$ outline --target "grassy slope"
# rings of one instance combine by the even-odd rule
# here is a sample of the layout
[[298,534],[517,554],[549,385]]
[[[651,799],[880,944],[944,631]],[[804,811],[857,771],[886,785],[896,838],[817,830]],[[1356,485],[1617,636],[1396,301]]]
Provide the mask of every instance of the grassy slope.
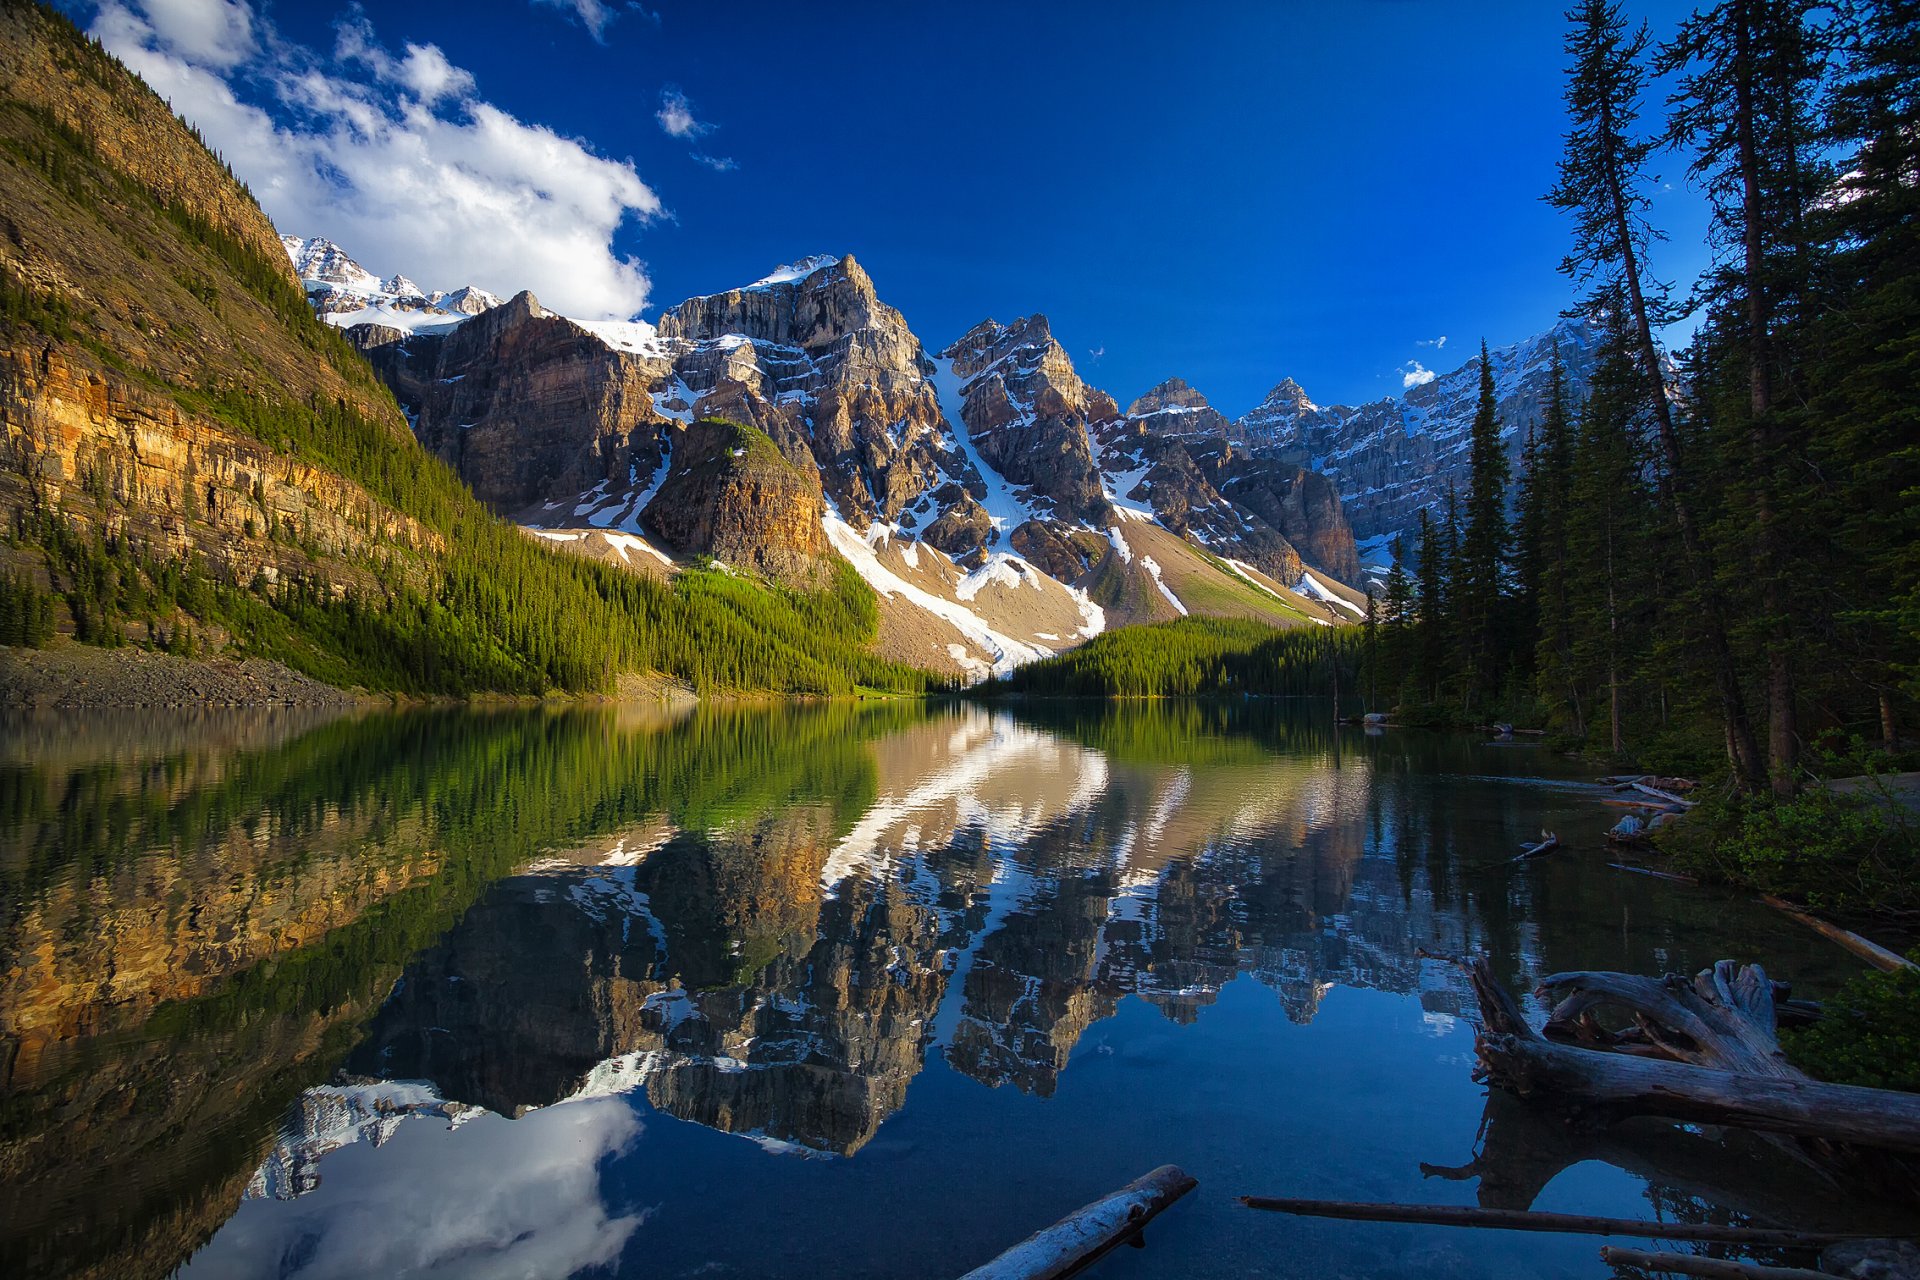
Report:
[[656,670],[706,687],[846,692],[858,685],[915,689],[921,674],[872,659],[873,599],[853,574],[839,574],[826,591],[802,595],[691,573],[671,588],[537,547],[486,511],[443,465],[419,450],[385,387],[336,334],[311,317],[263,213],[151,91],[54,13],[9,1],[0,12],[0,232],[0,349],[51,348],[107,387],[109,402],[264,441],[294,469],[318,464],[425,531],[409,540],[369,531],[368,545],[350,550],[286,547],[299,585],[269,593],[222,577],[218,563],[177,557],[138,537],[139,505],[72,483],[50,487],[17,445],[4,499],[15,520],[12,560],[55,589],[91,639],[138,638],[140,620],[190,618],[231,634],[237,644],[332,681],[420,692],[606,688],[619,670]]

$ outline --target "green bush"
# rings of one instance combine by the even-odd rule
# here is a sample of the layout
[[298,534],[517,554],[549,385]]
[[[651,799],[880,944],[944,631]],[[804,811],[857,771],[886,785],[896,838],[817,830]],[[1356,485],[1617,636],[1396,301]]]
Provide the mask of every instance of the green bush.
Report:
[[1826,1005],[1823,1019],[1810,1027],[1783,1032],[1782,1041],[1792,1062],[1815,1077],[1835,1083],[1920,1092],[1920,972],[1903,970],[1892,973],[1870,973],[1850,981]]
[[1815,786],[1790,801],[1709,794],[1684,821],[1670,825],[1659,837],[1659,847],[1673,855],[1678,869],[1707,878],[1738,883],[1798,901],[1817,910],[1846,915],[1903,915],[1920,912],[1920,836],[1911,813],[1883,797],[1843,795]]

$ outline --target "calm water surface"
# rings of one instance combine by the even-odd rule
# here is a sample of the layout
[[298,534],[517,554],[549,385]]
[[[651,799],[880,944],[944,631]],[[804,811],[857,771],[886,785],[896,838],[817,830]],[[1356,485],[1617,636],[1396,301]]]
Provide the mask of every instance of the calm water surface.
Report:
[[[1185,1165],[1201,1187],[1099,1276],[1603,1276],[1593,1240],[1295,1220],[1239,1208],[1238,1193],[1488,1204],[1664,1217],[1860,1222],[1867,1207],[1822,1191],[1768,1146],[1649,1123],[1582,1137],[1472,1082],[1471,996],[1444,957],[1484,952],[1516,986],[1558,969],[1692,970],[1722,956],[1760,959],[1815,997],[1854,972],[1845,953],[1741,898],[1613,871],[1601,834],[1615,817],[1574,766],[1541,750],[1432,734],[1332,732],[1324,708],[1064,705],[1011,714],[884,705],[696,712],[427,712],[320,722],[298,713],[14,721],[0,726],[0,1267],[16,1276],[951,1276],[1163,1161]],[[1545,825],[1563,835],[1564,853],[1515,866],[1505,860]]]

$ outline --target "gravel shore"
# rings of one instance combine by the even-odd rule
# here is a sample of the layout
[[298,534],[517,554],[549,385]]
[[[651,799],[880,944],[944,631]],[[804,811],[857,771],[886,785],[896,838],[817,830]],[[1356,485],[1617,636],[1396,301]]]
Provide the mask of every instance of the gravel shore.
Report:
[[133,648],[106,649],[71,643],[44,650],[0,648],[0,706],[97,708],[285,705],[348,708],[359,704],[357,697],[273,662],[256,659],[189,659]]

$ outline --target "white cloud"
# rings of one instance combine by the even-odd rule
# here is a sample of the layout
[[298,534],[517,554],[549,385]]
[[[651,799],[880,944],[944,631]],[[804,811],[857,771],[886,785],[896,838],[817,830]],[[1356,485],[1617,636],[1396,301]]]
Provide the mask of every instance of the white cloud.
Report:
[[1432,347],[1436,349],[1440,349],[1444,348],[1448,340],[1447,335],[1442,335],[1437,338],[1429,340],[1416,340],[1416,346],[1423,347]]
[[244,0],[148,0],[144,8],[156,42],[176,55],[204,66],[223,68],[234,67],[256,52],[253,16]]
[[532,0],[537,5],[543,5],[571,12],[587,29],[594,40],[604,43],[604,31],[617,15],[614,9],[601,0]]
[[718,172],[728,172],[738,169],[738,163],[731,157],[718,157],[699,152],[693,152],[692,157],[695,161]]
[[1434,371],[1426,368],[1416,359],[1400,368],[1403,389],[1411,389],[1433,381],[1437,375]]
[[[381,46],[369,22],[356,16],[340,26],[331,58],[281,40],[239,0],[107,0],[90,31],[193,122],[249,185],[279,229],[292,234],[329,236],[379,275],[404,273],[432,289],[472,283],[504,296],[531,287],[547,307],[583,318],[628,317],[646,305],[649,284],[641,262],[613,251],[613,236],[630,217],[646,222],[662,212],[661,202],[629,162],[603,158],[581,142],[526,122],[476,96],[474,78],[432,45],[409,45],[398,58]],[[266,86],[279,117],[239,94],[241,86]],[[251,51],[236,56],[238,31]]]
[[662,92],[660,109],[656,113],[656,118],[663,130],[672,137],[687,139],[699,137],[712,131],[713,126],[700,121],[693,115],[691,102],[683,92],[670,86]]
[[378,80],[409,89],[427,106],[445,97],[471,95],[476,85],[470,72],[452,65],[437,46],[408,44],[404,58],[394,59],[378,42],[371,24],[362,16],[341,23],[337,29],[336,57],[344,63],[359,63],[373,73]]
[[515,1121],[484,1114],[447,1133],[445,1123],[421,1118],[403,1121],[385,1145],[353,1144],[322,1158],[320,1186],[293,1201],[248,1200],[181,1273],[198,1279],[278,1274],[297,1255],[302,1280],[388,1275],[505,1280],[509,1277],[569,1275],[616,1259],[647,1214],[611,1216],[601,1196],[599,1162],[628,1149],[642,1129],[632,1107],[621,1098],[600,1098],[543,1108]]

